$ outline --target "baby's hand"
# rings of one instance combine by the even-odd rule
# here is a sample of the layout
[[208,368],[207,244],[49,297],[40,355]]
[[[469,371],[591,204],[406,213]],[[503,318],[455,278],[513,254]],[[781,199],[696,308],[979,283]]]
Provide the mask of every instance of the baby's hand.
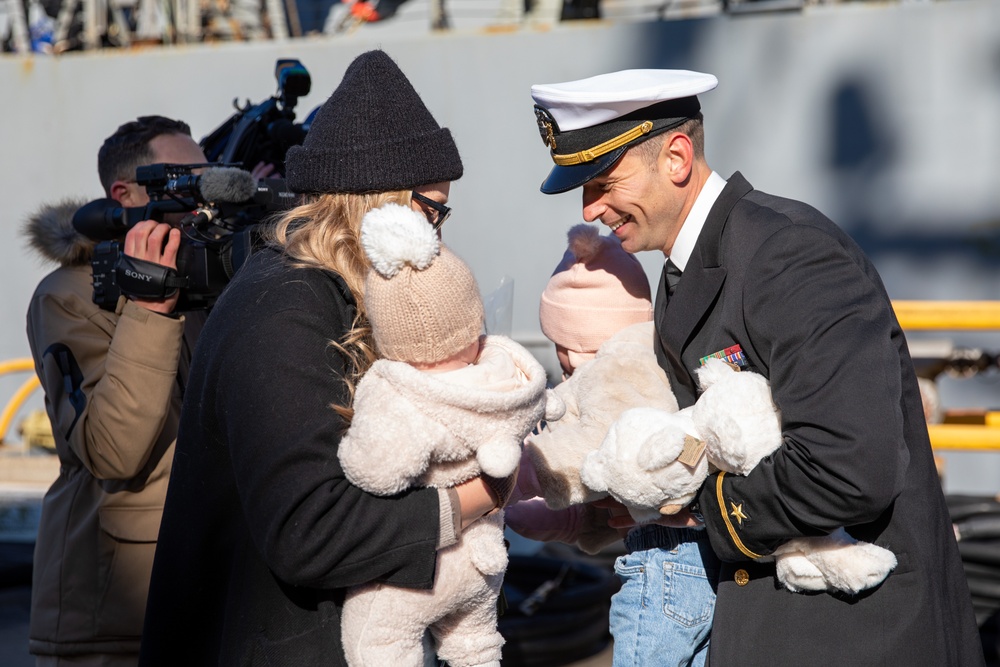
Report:
[[505,511],[505,523],[515,532],[523,537],[539,541],[556,541],[572,544],[578,539],[581,529],[580,523],[585,508],[581,505],[575,505],[564,509],[556,510],[549,509],[540,497],[511,504]]
[[[618,501],[608,497],[591,503],[596,507],[607,508],[611,516],[608,525],[618,530],[623,537],[638,524],[626,507]],[[669,527],[695,527],[703,525],[691,513],[685,505],[674,513],[662,515],[658,518],[648,523],[652,523]]]

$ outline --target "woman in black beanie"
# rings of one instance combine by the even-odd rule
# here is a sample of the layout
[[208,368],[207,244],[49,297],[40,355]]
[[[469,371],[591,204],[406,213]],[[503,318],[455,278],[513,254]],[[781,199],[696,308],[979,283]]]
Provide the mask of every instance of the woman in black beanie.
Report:
[[337,459],[337,443],[349,420],[354,382],[374,360],[362,295],[368,264],[359,242],[360,222],[365,212],[389,202],[413,206],[435,223],[443,216],[451,182],[463,174],[462,164],[450,131],[439,126],[396,64],[382,51],[359,55],[315,118],[303,146],[291,148],[286,159],[287,186],[303,195],[303,202],[277,222],[269,247],[251,256],[218,301],[204,329],[192,365],[150,587],[140,661],[141,665],[343,665],[339,612],[345,588],[374,580],[416,589],[432,587],[437,550],[454,543],[463,527],[494,508],[504,496],[503,485],[477,478],[453,490],[423,489],[387,498],[367,494],[348,483]]

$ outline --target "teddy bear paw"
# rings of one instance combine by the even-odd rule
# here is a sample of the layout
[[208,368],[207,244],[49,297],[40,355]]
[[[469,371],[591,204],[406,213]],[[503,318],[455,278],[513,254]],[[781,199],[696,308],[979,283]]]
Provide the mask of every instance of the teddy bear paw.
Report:
[[867,542],[859,542],[849,545],[842,545],[807,556],[824,572],[831,589],[853,594],[876,586],[882,582],[897,565],[897,559],[891,551]]
[[775,555],[776,575],[779,581],[789,590],[793,592],[814,591],[827,591],[827,581],[822,571],[799,551],[791,551],[789,552]]
[[[828,536],[792,540],[775,551],[775,559],[779,579],[791,590],[838,591],[852,595],[875,586],[882,582],[897,565],[897,559],[891,551],[870,543],[858,541],[841,528]],[[802,572],[810,572],[808,577],[802,578]]]

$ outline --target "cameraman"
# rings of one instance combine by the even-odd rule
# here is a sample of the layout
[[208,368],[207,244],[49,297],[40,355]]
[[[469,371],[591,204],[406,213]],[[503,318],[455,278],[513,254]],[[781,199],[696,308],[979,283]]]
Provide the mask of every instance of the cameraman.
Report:
[[[113,313],[93,303],[90,259],[95,242],[77,233],[70,222],[76,207],[66,203],[41,209],[24,228],[35,251],[61,265],[43,279],[35,291],[28,310],[27,334],[52,425],[61,466],[59,476],[45,495],[34,557],[29,648],[39,667],[64,665],[113,667],[136,665],[151,567],[172,460],[182,397],[195,340],[205,319],[205,312],[176,315],[177,296],[156,302],[120,298]],[[143,207],[150,201],[144,187],[135,182],[136,167],[158,163],[205,163],[207,159],[185,123],[158,116],[145,116],[123,125],[103,143],[98,155],[98,170],[106,195],[126,207]],[[181,233],[164,223],[148,220],[136,224],[123,238],[126,255],[175,268]]]

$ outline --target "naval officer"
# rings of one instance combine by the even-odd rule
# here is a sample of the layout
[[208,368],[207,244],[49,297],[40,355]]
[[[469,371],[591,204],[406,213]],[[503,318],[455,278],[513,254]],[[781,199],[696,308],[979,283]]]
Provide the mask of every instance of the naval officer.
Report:
[[[678,70],[627,70],[581,80],[531,87],[539,130],[554,163],[540,190],[548,195],[581,189],[584,219],[606,225],[629,252],[662,251],[665,261],[655,303],[656,354],[683,408],[698,399],[695,371],[705,357],[724,354],[736,365],[767,377],[782,420],[783,446],[744,477],[716,473],[708,477],[690,510],[660,521],[677,527],[703,524],[713,550],[723,560],[708,661],[716,667],[766,665],[982,665],[984,661],[965,576],[933,460],[915,375],[904,336],[878,273],[857,244],[822,213],[806,204],[757,191],[738,171],[725,179],[709,167],[704,154],[704,126],[698,96],[717,87],[714,75]],[[774,564],[760,560],[789,539],[826,534],[843,525],[854,537],[892,550],[899,564],[882,584],[855,595],[789,592],[776,581]]]

